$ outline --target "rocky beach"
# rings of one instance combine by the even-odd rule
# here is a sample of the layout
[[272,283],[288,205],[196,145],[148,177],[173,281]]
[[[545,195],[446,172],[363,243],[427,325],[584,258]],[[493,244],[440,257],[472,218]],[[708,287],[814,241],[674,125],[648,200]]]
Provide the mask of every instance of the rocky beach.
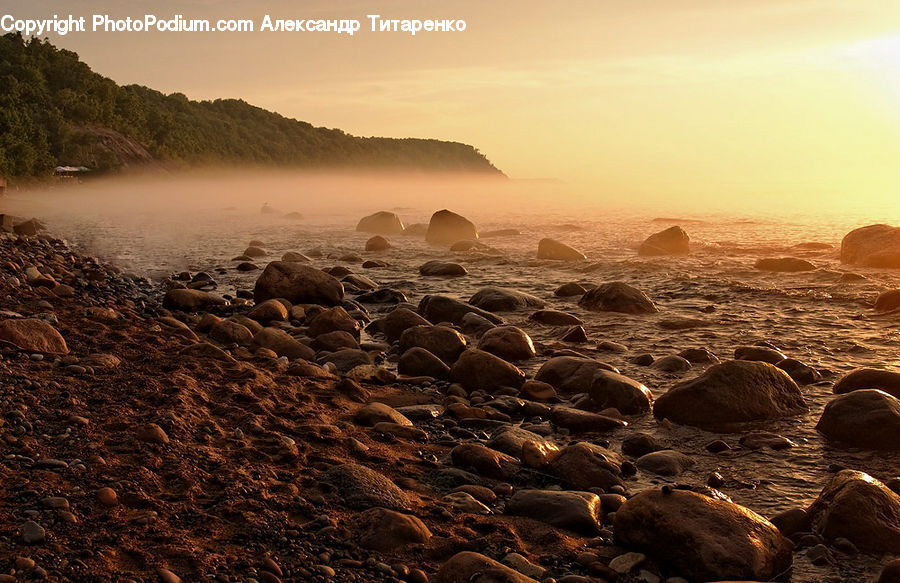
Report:
[[138,235],[118,220],[57,215],[3,223],[0,295],[0,581],[190,582],[371,581],[422,583],[663,583],[748,581],[896,583],[900,574],[900,227],[701,219],[493,215],[483,218],[459,209],[411,208],[328,216],[314,223],[298,211],[265,205],[186,217],[181,237],[167,243]]

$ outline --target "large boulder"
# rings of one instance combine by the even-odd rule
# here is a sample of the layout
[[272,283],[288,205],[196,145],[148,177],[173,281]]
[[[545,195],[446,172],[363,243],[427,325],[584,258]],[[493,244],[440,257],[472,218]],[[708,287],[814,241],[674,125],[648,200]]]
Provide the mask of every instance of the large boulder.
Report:
[[527,308],[540,308],[544,306],[544,302],[540,298],[526,293],[511,289],[491,286],[483,288],[477,292],[470,298],[469,303],[479,308],[492,312],[514,311]]
[[842,394],[861,389],[877,389],[888,393],[900,399],[900,372],[868,368],[860,368],[852,371],[844,376],[835,383],[832,391],[836,394]]
[[895,555],[900,552],[900,496],[881,482],[862,472],[851,470],[842,470],[831,478],[818,497],[807,510],[813,529],[828,540],[843,538],[850,540],[860,550],[877,554],[890,553]]
[[726,580],[767,581],[789,568],[792,562],[792,544],[773,524],[751,510],[731,502],[706,496],[687,490],[653,488],[640,492],[625,502],[614,515],[614,536],[620,545],[646,553],[680,576],[697,581],[721,581]]
[[580,442],[563,448],[547,467],[547,471],[558,478],[564,483],[578,490],[588,490],[592,488],[600,488],[607,490],[613,487],[622,485],[620,468],[622,461],[616,454],[600,446],[585,442]]
[[640,382],[620,374],[610,371],[601,369],[595,373],[588,390],[591,399],[599,410],[611,407],[626,415],[642,413],[650,410],[653,396],[650,390]]
[[770,364],[762,362],[734,360],[711,366],[699,377],[677,384],[655,400],[654,415],[660,419],[668,419],[677,423],[710,429],[735,423],[778,418],[800,414],[808,410],[799,387],[786,372]]
[[320,270],[301,263],[276,261],[268,264],[256,282],[254,289],[254,302],[259,303],[269,299],[284,298],[294,304],[312,303],[333,306],[341,303],[344,293],[343,285],[334,277]]
[[456,554],[447,561],[430,580],[434,583],[538,583],[537,581],[481,554],[469,551],[464,551]]
[[462,326],[464,316],[468,313],[475,313],[493,324],[502,324],[502,319],[492,313],[455,299],[440,295],[425,295],[418,305],[418,312],[432,323],[450,322]]
[[537,259],[545,259],[567,261],[579,261],[587,259],[584,254],[570,246],[549,238],[545,238],[539,241],[537,255]]
[[577,304],[590,311],[605,311],[625,313],[638,315],[660,312],[647,294],[628,284],[616,281],[602,284],[584,294]]
[[462,216],[451,211],[445,209],[435,212],[431,217],[425,237],[426,241],[431,244],[450,245],[461,240],[473,240],[478,239],[478,234],[474,223]]
[[384,319],[381,326],[383,332],[389,341],[393,342],[399,339],[405,330],[415,326],[426,325],[430,324],[427,320],[415,312],[407,308],[399,307],[390,312]]
[[535,349],[531,337],[520,328],[513,326],[499,326],[488,330],[483,334],[476,347],[508,361],[528,360],[535,356]]
[[593,380],[597,372],[603,370],[614,372],[619,372],[613,367],[605,363],[587,358],[571,356],[558,356],[550,359],[539,369],[535,376],[535,380],[543,382],[552,386],[563,395],[571,395],[589,392]]
[[590,536],[596,534],[601,527],[603,512],[600,498],[595,493],[571,491],[528,490],[519,490],[506,503],[506,514],[528,517],[561,528],[585,534]]
[[900,400],[886,392],[875,389],[859,389],[837,396],[827,404],[816,427],[827,439],[853,447],[884,450],[900,450]]
[[68,354],[69,350],[63,337],[55,328],[43,320],[31,318],[25,319],[9,319],[0,321],[0,343],[7,343],[19,349],[27,352],[51,354]]
[[500,387],[507,387],[520,388],[525,381],[525,374],[515,366],[492,354],[478,349],[471,348],[463,352],[451,368],[451,380],[459,383],[471,391],[480,389],[491,392]]
[[886,312],[900,309],[900,290],[890,290],[882,293],[877,297],[874,305],[874,309],[879,312]]
[[403,232],[404,226],[400,218],[394,213],[386,211],[380,211],[362,218],[356,227],[356,231],[388,236],[398,234]]
[[274,321],[284,321],[288,319],[290,312],[283,302],[275,299],[271,299],[260,303],[253,307],[246,315],[250,318],[264,324]]
[[174,310],[195,311],[200,311],[208,309],[212,307],[224,305],[227,303],[225,299],[215,294],[199,290],[182,288],[168,290],[163,299],[163,307]]
[[465,337],[454,329],[443,326],[422,325],[412,327],[405,330],[400,337],[400,349],[402,353],[414,347],[422,348],[433,354],[449,365],[456,361],[461,353],[467,348],[467,342]]
[[790,257],[782,258],[762,258],[756,261],[754,267],[759,270],[777,272],[795,272],[812,271],[816,269],[815,265],[807,260]]
[[682,255],[689,254],[690,250],[689,242],[690,238],[686,232],[679,226],[673,226],[648,237],[640,246],[638,250],[638,255],[649,256],[672,255]]
[[893,227],[883,224],[877,224],[856,229],[847,234],[842,240],[841,249],[841,262],[849,264],[868,267],[893,268],[900,268],[900,227]]

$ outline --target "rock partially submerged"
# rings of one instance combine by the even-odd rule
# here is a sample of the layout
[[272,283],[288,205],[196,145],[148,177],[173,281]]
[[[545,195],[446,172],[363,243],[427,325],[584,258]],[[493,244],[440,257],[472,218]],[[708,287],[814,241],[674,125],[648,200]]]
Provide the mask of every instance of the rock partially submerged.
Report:
[[900,227],[893,227],[883,224],[877,224],[856,229],[847,234],[843,239],[841,245],[841,262],[847,264],[879,268],[900,268]]
[[581,261],[587,259],[584,254],[570,246],[549,238],[545,238],[539,241],[537,256],[538,259],[544,259],[566,261]]
[[827,404],[815,428],[830,440],[854,447],[881,450],[900,450],[900,400],[885,392],[875,389],[858,389],[835,397]]
[[640,246],[637,254],[647,256],[676,255],[685,255],[690,253],[690,238],[686,232],[679,226],[673,226],[649,236]]
[[603,370],[618,372],[615,368],[608,364],[584,357],[570,356],[556,356],[547,361],[538,371],[535,376],[535,380],[549,384],[562,394],[569,395],[588,392],[597,372]]
[[293,262],[276,261],[268,264],[263,272],[257,280],[254,289],[254,301],[259,303],[269,299],[283,298],[295,304],[312,303],[330,306],[340,304],[344,295],[343,285],[334,277],[322,271],[301,263]]
[[388,236],[402,233],[404,229],[404,225],[399,216],[392,212],[384,211],[380,211],[362,218],[356,227],[356,231]]
[[795,272],[812,271],[816,269],[815,265],[807,260],[790,257],[782,258],[763,258],[756,261],[755,268],[763,271],[782,272]]
[[877,389],[893,395],[895,397],[900,398],[900,372],[869,368],[860,368],[852,371],[844,376],[835,383],[832,391],[836,394],[842,394],[862,389]]
[[418,305],[418,312],[432,323],[448,322],[462,326],[464,316],[469,313],[474,313],[494,324],[502,324],[502,319],[494,314],[458,300],[441,295],[425,295]]
[[477,292],[470,298],[469,303],[479,308],[492,312],[499,312],[514,311],[529,308],[542,308],[544,304],[543,300],[535,296],[512,289],[491,286],[483,288]]
[[646,293],[624,282],[609,282],[598,286],[584,294],[577,304],[590,311],[599,311],[618,312],[637,315],[655,313],[660,311]]
[[478,240],[478,233],[474,223],[462,216],[451,211],[444,209],[434,213],[431,218],[425,236],[426,241],[431,244],[450,245],[461,240]]

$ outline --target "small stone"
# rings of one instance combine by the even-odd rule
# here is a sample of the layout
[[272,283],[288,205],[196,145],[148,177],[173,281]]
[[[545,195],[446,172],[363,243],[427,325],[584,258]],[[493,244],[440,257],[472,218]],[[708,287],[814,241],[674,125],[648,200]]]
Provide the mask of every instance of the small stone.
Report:
[[20,526],[20,533],[23,541],[27,544],[35,544],[43,542],[46,537],[46,533],[45,529],[35,522],[30,520]]
[[107,487],[102,487],[97,492],[97,497],[100,502],[105,506],[110,507],[116,506],[118,503],[117,493],[111,488]]
[[609,567],[620,574],[626,574],[643,562],[647,558],[642,553],[630,552],[616,557],[609,562]]
[[169,443],[169,439],[167,435],[161,427],[153,422],[138,429],[136,434],[138,439],[143,442],[161,444],[165,444]]

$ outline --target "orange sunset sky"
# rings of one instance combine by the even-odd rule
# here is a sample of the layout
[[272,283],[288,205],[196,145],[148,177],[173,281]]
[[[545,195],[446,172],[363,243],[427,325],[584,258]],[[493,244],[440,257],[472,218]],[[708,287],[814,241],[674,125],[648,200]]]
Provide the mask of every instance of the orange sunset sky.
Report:
[[[115,17],[182,14],[189,18],[296,18],[358,18],[364,27],[355,37],[326,33],[82,33],[49,37],[55,44],[76,51],[94,70],[123,84],[136,83],[198,99],[236,97],[292,117],[362,135],[432,137],[474,144],[512,178],[556,178],[588,192],[600,189],[644,196],[745,197],[759,194],[796,199],[853,197],[888,204],[900,198],[900,3],[868,0],[719,0],[423,1],[419,0],[266,2],[238,0],[110,2],[7,0],[0,11],[20,18],[107,13]],[[461,18],[469,24],[463,33],[371,33],[365,15],[375,13],[387,18]]]

